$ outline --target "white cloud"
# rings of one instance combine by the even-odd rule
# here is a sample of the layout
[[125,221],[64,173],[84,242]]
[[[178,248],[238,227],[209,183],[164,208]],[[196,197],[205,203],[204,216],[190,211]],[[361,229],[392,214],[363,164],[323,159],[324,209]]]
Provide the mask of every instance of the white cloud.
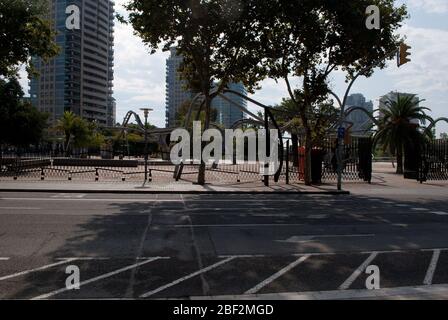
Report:
[[440,39],[448,39],[448,31],[443,30],[420,28],[405,26],[402,31],[407,37],[407,42],[412,48],[410,49],[412,62],[400,68],[398,72],[396,69],[390,69],[389,75],[395,78],[399,85],[405,89],[423,94],[430,94],[445,93],[448,86],[448,61],[446,58],[446,52],[448,52],[448,42]]
[[420,9],[421,9],[429,13],[436,13],[440,14],[447,13],[448,11],[448,1],[446,0],[408,0],[408,3],[411,8]]
[[127,111],[132,110],[136,111],[141,107],[151,107],[156,110],[152,115],[152,123],[162,127],[165,122],[165,63],[168,53],[158,53],[154,55],[150,55],[147,49],[142,42],[137,36],[133,35],[133,31],[131,26],[117,23],[115,33],[115,78],[114,82],[115,92],[115,97],[117,100],[117,121],[121,121]]

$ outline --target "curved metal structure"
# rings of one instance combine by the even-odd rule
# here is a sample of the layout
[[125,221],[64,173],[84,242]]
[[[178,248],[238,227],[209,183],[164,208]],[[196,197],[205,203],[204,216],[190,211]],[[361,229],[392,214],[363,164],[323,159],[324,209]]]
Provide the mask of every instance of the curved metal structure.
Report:
[[431,124],[425,129],[425,133],[428,134],[430,134],[431,131],[435,126],[438,122],[444,121],[448,123],[448,118],[442,117],[443,118],[439,118],[431,122]]

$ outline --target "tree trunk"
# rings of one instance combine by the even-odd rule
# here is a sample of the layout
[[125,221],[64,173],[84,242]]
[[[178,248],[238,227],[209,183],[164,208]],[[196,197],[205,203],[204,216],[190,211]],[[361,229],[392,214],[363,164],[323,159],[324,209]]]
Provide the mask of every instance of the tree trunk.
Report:
[[404,173],[403,166],[403,152],[401,148],[398,148],[396,153],[397,167],[396,173],[398,174],[402,174]]
[[[297,134],[291,134],[292,151],[293,155],[292,159],[293,161],[293,167],[299,167],[299,152],[298,143],[299,143]],[[288,151],[289,153],[289,150]]]
[[312,136],[310,128],[306,128],[305,141],[305,160],[304,177],[305,185],[309,186],[310,185],[312,184],[312,173],[311,175],[312,169],[312,156],[311,158],[312,150]]
[[[207,94],[205,97],[205,120],[204,131],[209,129],[210,125],[210,120],[211,106],[212,98]],[[200,185],[204,185],[205,183],[206,165],[203,159],[202,158],[202,153],[204,145],[203,145],[201,141],[201,162],[199,166],[198,177],[198,182],[196,182]]]

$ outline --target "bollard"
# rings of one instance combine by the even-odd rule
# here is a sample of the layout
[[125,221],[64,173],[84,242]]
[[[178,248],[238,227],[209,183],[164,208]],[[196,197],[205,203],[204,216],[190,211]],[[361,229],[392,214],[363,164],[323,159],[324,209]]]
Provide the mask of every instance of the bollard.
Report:
[[45,175],[44,168],[41,168],[41,181],[44,181],[45,179]]
[[98,169],[96,169],[95,180],[95,181],[99,181],[99,174]]

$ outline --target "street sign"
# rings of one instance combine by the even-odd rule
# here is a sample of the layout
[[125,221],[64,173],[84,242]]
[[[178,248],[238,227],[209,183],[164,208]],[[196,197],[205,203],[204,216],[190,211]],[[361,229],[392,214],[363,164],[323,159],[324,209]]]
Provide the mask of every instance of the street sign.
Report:
[[344,127],[340,127],[339,129],[338,127],[338,138],[340,139],[344,139],[345,135],[345,133],[346,129]]

